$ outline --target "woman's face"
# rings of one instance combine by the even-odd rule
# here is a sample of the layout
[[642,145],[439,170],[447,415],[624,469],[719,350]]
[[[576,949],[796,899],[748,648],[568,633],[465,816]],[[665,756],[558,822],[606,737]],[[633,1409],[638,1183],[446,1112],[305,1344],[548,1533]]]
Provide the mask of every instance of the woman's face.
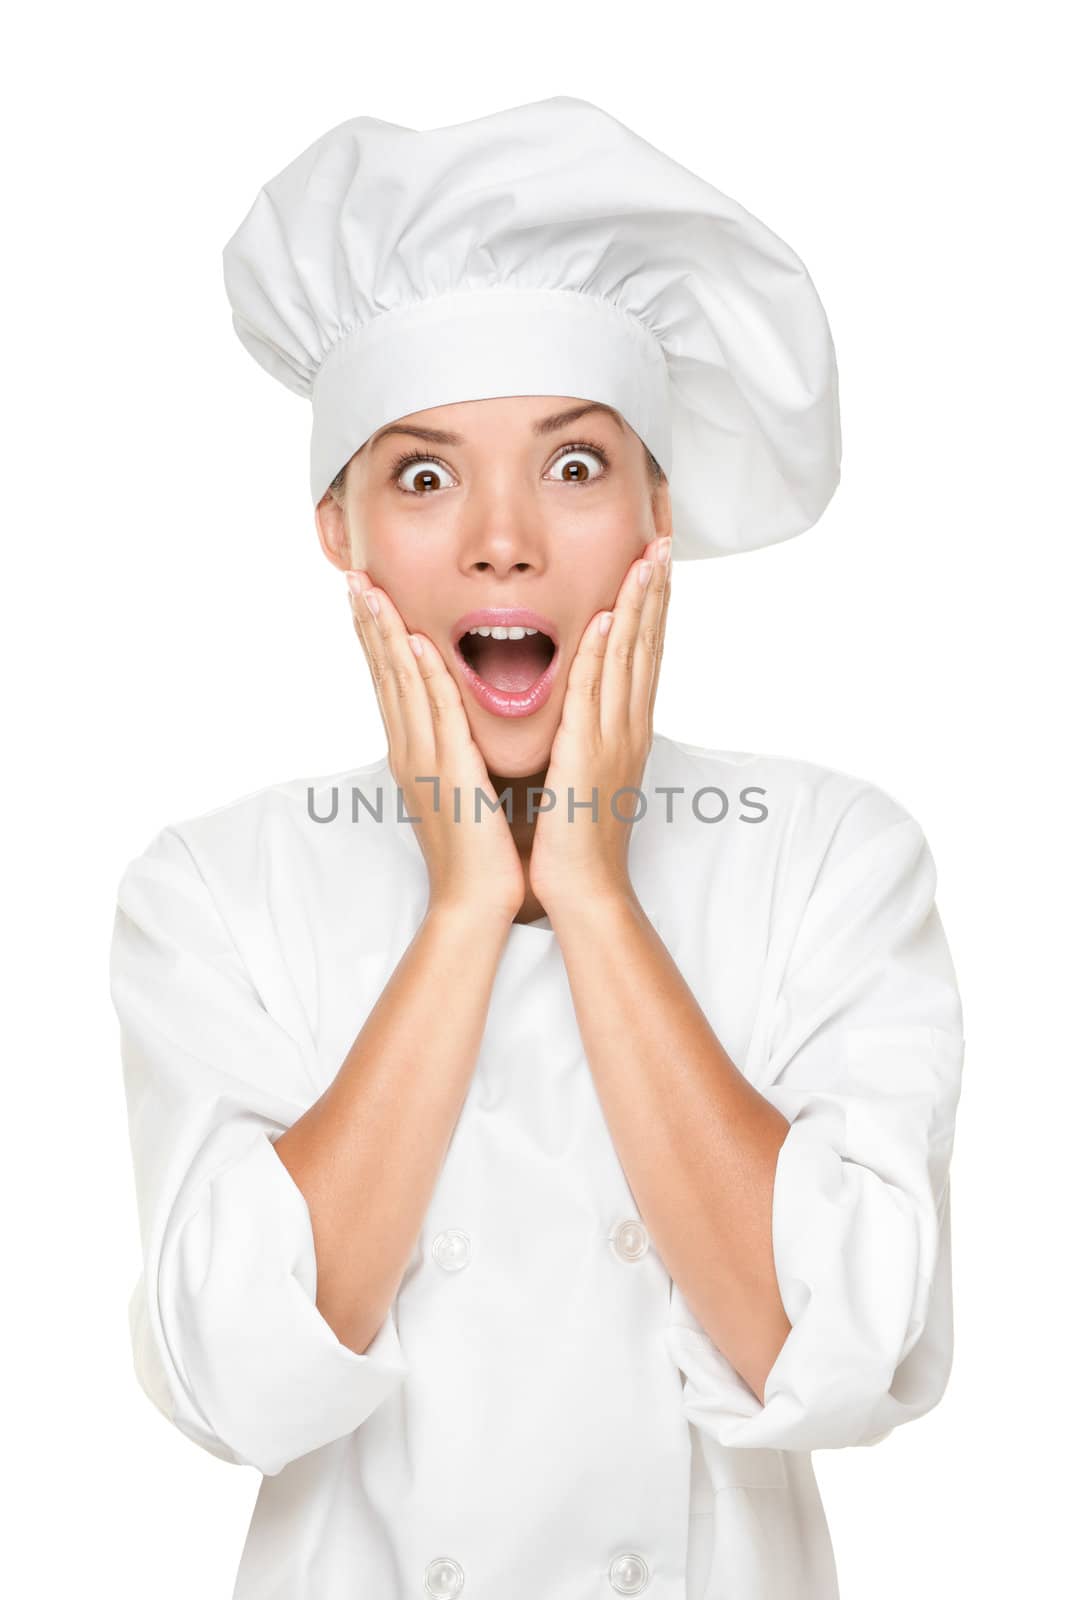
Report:
[[[376,431],[347,465],[343,508],[327,493],[315,513],[324,553],[338,569],[359,568],[388,593],[409,631],[430,637],[458,683],[475,741],[492,775],[519,778],[546,769],[574,654],[594,613],[613,606],[624,574],[651,538],[671,532],[669,489],[652,483],[642,441],[615,411],[572,396],[511,396],[437,406],[410,414]],[[527,609],[543,633],[505,642],[467,636],[472,613],[510,607]],[[551,657],[551,681],[530,699],[525,692],[542,674]]]

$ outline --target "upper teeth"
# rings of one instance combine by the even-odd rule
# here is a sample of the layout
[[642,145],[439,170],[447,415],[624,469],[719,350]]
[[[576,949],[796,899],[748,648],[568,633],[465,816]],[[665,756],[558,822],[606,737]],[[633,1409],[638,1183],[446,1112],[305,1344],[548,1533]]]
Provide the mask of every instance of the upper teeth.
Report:
[[537,628],[518,626],[479,626],[467,630],[468,633],[502,640],[507,639],[515,640],[539,632]]

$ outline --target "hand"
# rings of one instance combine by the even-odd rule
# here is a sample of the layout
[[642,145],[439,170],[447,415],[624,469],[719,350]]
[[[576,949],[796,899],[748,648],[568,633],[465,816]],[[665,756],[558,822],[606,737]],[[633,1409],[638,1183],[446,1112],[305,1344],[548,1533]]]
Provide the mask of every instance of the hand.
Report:
[[[632,894],[627,862],[636,795],[616,791],[639,787],[652,745],[654,706],[670,591],[670,538],[651,542],[623,579],[613,613],[597,613],[586,629],[570,669],[561,720],[552,746],[545,787],[555,795],[555,805],[537,815],[530,861],[530,881],[534,894],[549,913],[569,899],[614,892]],[[597,799],[597,821],[589,808],[575,810],[573,821],[567,819],[571,788],[575,804]],[[647,586],[639,582],[642,558],[652,561]],[[609,631],[602,635],[599,624],[604,615],[614,616]],[[666,561],[656,561],[657,547],[666,548]]]
[[[413,636],[422,644],[421,656],[413,653],[406,625],[383,588],[371,586],[365,572],[358,573],[363,595],[350,594],[355,627],[369,665],[388,740],[390,772],[403,793],[407,815],[422,819],[405,825],[413,827],[428,868],[431,905],[478,907],[486,917],[499,913],[510,923],[525,900],[525,883],[522,865],[504,810],[494,811],[482,801],[476,818],[475,791],[480,787],[489,802],[496,797],[481,753],[474,740],[457,682],[431,640],[424,633]],[[459,791],[460,821],[455,821],[455,790]],[[367,602],[368,596],[379,603],[377,616]],[[413,781],[437,777],[440,784]]]

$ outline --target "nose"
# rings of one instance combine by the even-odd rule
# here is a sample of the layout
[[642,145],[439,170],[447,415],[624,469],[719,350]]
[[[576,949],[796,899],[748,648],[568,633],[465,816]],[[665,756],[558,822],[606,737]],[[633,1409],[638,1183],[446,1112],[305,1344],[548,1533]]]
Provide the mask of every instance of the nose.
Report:
[[532,508],[523,502],[523,493],[502,487],[498,492],[486,492],[479,502],[469,501],[464,520],[464,531],[461,541],[461,565],[465,571],[486,575],[491,573],[501,577],[542,570],[545,558],[544,533]]
[[467,570],[484,575],[492,574],[503,578],[511,573],[524,573],[536,570],[536,564],[527,560],[484,556],[467,564]]

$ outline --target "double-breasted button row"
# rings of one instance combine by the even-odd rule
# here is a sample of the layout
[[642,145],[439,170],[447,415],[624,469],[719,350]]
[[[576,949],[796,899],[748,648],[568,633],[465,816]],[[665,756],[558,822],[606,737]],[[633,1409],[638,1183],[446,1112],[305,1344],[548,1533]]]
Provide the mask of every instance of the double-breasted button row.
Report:
[[[425,1587],[427,1594],[435,1600],[448,1600],[460,1594],[464,1584],[465,1576],[462,1566],[452,1557],[440,1556],[428,1563],[425,1574]],[[649,1568],[643,1557],[633,1551],[616,1556],[609,1567],[608,1578],[615,1591],[621,1595],[630,1596],[640,1594],[647,1586],[649,1579]]]
[[[462,1566],[454,1558],[443,1556],[432,1560],[426,1568],[424,1584],[427,1594],[435,1600],[449,1600],[462,1592],[465,1576]],[[441,1231],[435,1236],[431,1249],[433,1259],[444,1271],[458,1271],[468,1267],[472,1254],[471,1238],[464,1230],[454,1228]],[[631,1552],[616,1556],[607,1573],[612,1586],[620,1595],[637,1595],[647,1586],[649,1575],[647,1564],[639,1554]],[[609,1235],[609,1243],[623,1261],[635,1261],[644,1256],[649,1246],[648,1232],[640,1221],[629,1219],[619,1222]]]
[[[461,1229],[448,1229],[436,1234],[431,1251],[433,1258],[442,1269],[448,1271],[463,1270],[471,1261],[472,1247],[470,1236]],[[636,1261],[645,1255],[649,1246],[649,1236],[643,1224],[639,1220],[628,1219],[617,1224],[608,1237],[615,1252],[623,1261]]]

